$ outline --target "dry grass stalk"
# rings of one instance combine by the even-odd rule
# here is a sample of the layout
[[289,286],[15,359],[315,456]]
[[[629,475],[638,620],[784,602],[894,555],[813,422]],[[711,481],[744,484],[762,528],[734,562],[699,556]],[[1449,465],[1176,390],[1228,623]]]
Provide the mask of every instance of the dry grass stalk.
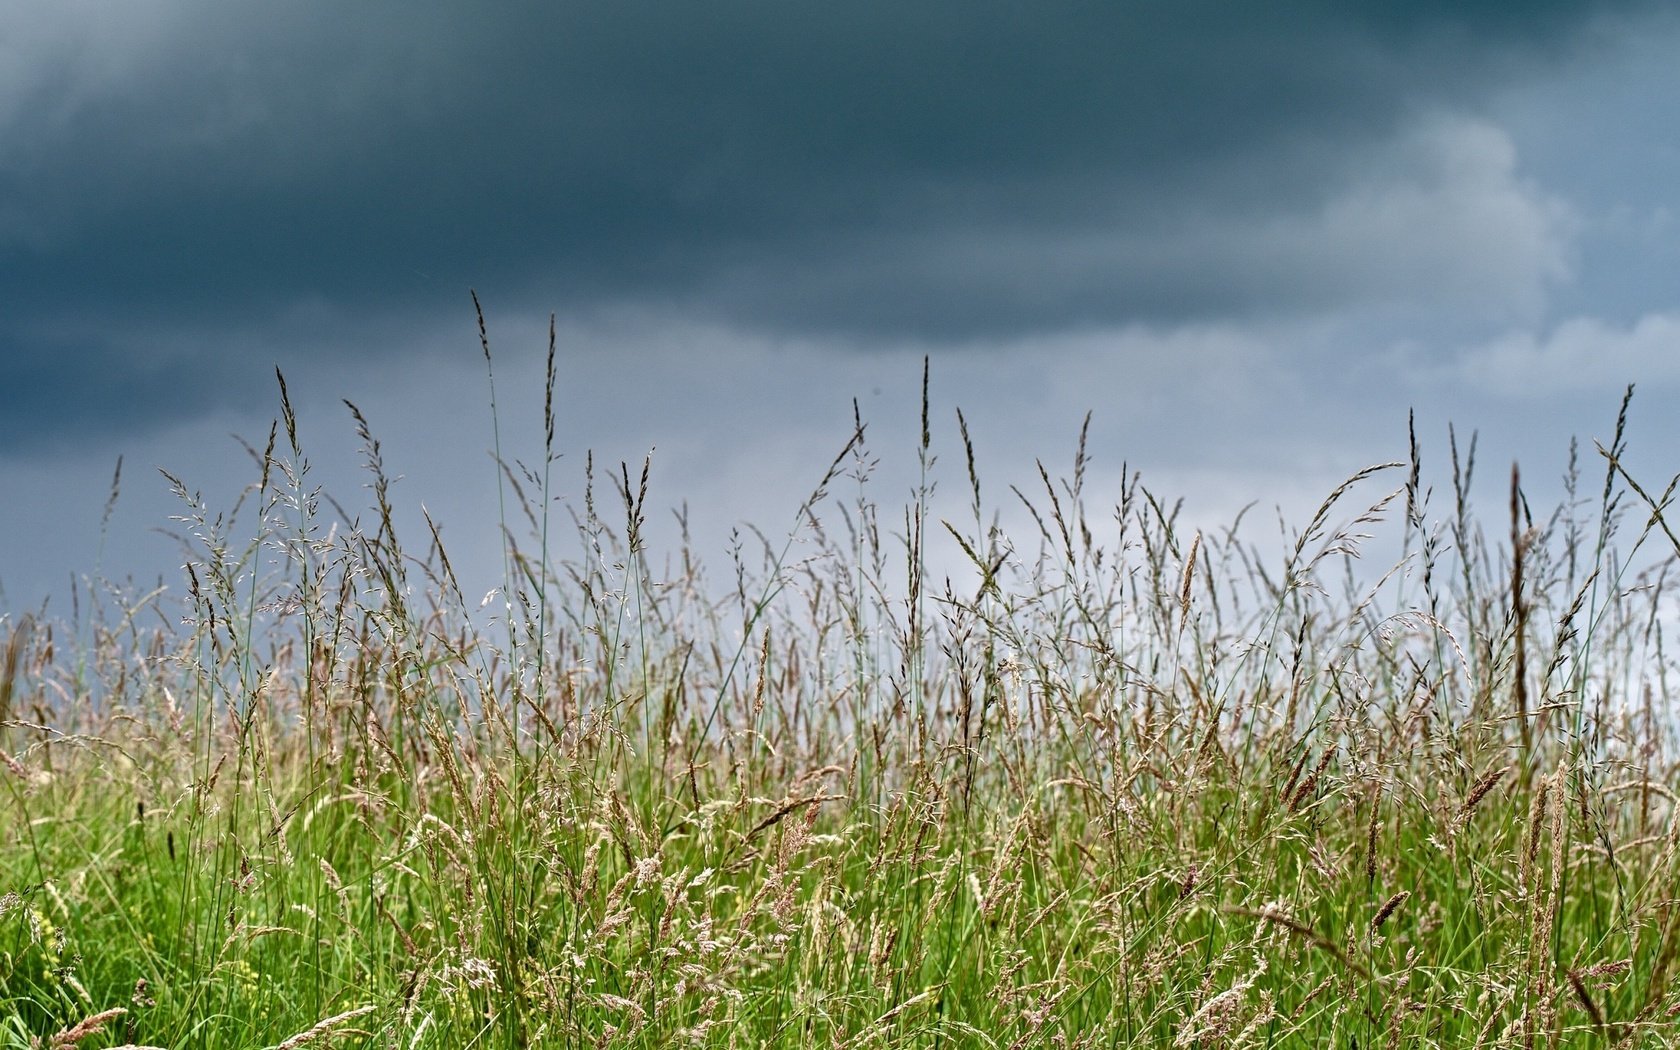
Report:
[[819,806],[825,803],[846,799],[844,794],[819,794],[817,795],[784,800],[769,814],[762,818],[747,832],[745,839],[750,840],[762,832],[778,824],[790,814],[800,809],[811,806]]
[[1532,788],[1528,815],[1526,841],[1520,857],[1519,868],[1522,885],[1531,898],[1531,908],[1537,904],[1539,889],[1534,877],[1534,867],[1538,854],[1550,791],[1548,783],[1542,782],[1538,788]]
[[1551,841],[1549,883],[1542,902],[1534,911],[1534,927],[1528,959],[1529,980],[1528,1017],[1525,1027],[1525,1043],[1531,1046],[1538,1027],[1550,1032],[1556,1013],[1553,972],[1554,968],[1553,936],[1561,899],[1566,855],[1567,774],[1570,766],[1561,761],[1550,783]]
[[1185,560],[1179,589],[1178,598],[1181,615],[1187,615],[1189,610],[1196,563],[1201,547],[1202,535],[1199,529],[1194,535]]
[[1469,821],[1473,812],[1479,803],[1486,797],[1509,770],[1510,766],[1502,766],[1483,775],[1472,786],[1460,808],[1454,827],[1458,831],[1462,831]]
[[1184,1022],[1172,1046],[1181,1048],[1209,1044],[1217,1044],[1229,1036],[1240,1017],[1243,1000],[1254,978],[1246,977],[1234,985],[1210,998]]
[[1288,804],[1291,812],[1298,812],[1316,792],[1320,778],[1334,757],[1336,748],[1332,745],[1325,750],[1311,772],[1296,789]]
[[[1303,747],[1299,756],[1292,767],[1279,796],[1287,805],[1294,797],[1295,790],[1310,754],[1310,749]],[[1286,724],[1292,724],[1292,719],[1286,720]]]
[[1411,891],[1402,890],[1396,893],[1383,904],[1371,921],[1370,928],[1372,933],[1377,932],[1386,921],[1411,895]]
[[1368,893],[1373,888],[1377,870],[1377,850],[1382,793],[1380,785],[1373,784],[1370,796],[1364,867]]
[[305,1031],[295,1034],[274,1047],[273,1050],[292,1050],[318,1041],[333,1038],[335,1030],[349,1021],[373,1012],[377,1008],[371,1004],[360,1007],[326,1018]]
[[1350,971],[1367,980],[1371,977],[1370,971],[1362,964],[1348,956],[1342,947],[1320,933],[1308,924],[1293,918],[1278,908],[1266,907],[1255,909],[1240,907],[1230,907],[1223,909],[1225,913],[1253,918],[1282,927],[1296,934],[1333,957]]
[[[63,1030],[50,1037],[45,1045],[50,1050],[65,1050],[76,1047],[81,1041],[102,1031],[109,1022],[125,1015],[129,1012],[124,1008],[113,1008],[87,1017],[74,1026]],[[40,1047],[40,1040],[32,1040],[32,1046]]]
[[31,621],[27,616],[12,626],[3,652],[0,656],[0,724],[10,720],[22,653],[30,633]]
[[1313,1002],[1329,988],[1340,980],[1340,975],[1332,974],[1325,977],[1308,992],[1299,1002],[1291,1015],[1292,1020],[1299,1019]]
[[1593,999],[1580,974],[1573,968],[1567,971],[1567,978],[1576,997],[1588,1014],[1594,1027],[1602,1037],[1607,1037],[1605,1021],[1599,1007]]
[[1532,748],[1527,681],[1527,628],[1529,607],[1524,594],[1524,556],[1529,540],[1521,525],[1522,500],[1518,465],[1512,463],[1510,504],[1512,563],[1510,586],[1511,615],[1514,625],[1514,664],[1512,673],[1515,714],[1518,721],[1524,767],[1531,761]]

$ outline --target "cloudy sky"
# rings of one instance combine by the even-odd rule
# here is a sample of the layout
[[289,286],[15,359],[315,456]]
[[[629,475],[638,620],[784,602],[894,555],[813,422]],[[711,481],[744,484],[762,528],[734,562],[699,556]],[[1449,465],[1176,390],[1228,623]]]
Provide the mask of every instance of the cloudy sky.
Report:
[[[619,0],[509,4],[25,0],[0,10],[0,610],[32,608],[81,572],[177,581],[175,547],[155,532],[176,509],[156,468],[166,467],[222,506],[255,474],[232,434],[260,443],[279,408],[273,370],[285,370],[312,463],[344,503],[360,505],[350,398],[382,438],[399,505],[430,508],[475,586],[496,573],[489,395],[469,288],[487,309],[508,454],[540,459],[541,375],[550,312],[559,331],[559,492],[577,497],[586,449],[608,464],[654,452],[652,504],[685,502],[705,544],[745,519],[778,531],[848,434],[856,396],[881,465],[878,496],[895,504],[914,465],[921,357],[932,357],[935,452],[960,465],[953,409],[965,409],[993,495],[1033,477],[1033,458],[1064,469],[1088,409],[1097,490],[1128,463],[1196,520],[1221,521],[1251,499],[1299,509],[1364,464],[1404,456],[1407,409],[1416,408],[1427,465],[1441,466],[1448,422],[1480,432],[1485,463],[1521,457],[1536,486],[1561,472],[1570,436],[1608,438],[1622,387],[1638,382],[1631,440],[1655,484],[1680,467],[1680,226],[1680,20],[1668,4],[1632,2],[1087,2],[715,0],[705,4]],[[123,489],[104,541],[99,521],[119,455]]]

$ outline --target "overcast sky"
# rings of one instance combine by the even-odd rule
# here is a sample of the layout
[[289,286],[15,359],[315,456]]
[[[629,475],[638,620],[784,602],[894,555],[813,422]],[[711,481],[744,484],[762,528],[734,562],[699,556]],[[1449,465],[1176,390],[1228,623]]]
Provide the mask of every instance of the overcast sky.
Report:
[[[400,506],[432,510],[473,587],[497,582],[489,396],[469,288],[487,308],[508,454],[540,459],[541,373],[549,312],[559,315],[559,491],[577,497],[586,449],[608,464],[654,452],[653,505],[688,503],[704,544],[746,519],[777,532],[849,433],[855,396],[882,464],[879,498],[896,505],[914,463],[921,356],[932,356],[935,453],[960,466],[953,409],[965,409],[992,496],[1031,479],[1033,458],[1064,470],[1089,409],[1097,502],[1125,461],[1197,521],[1222,521],[1251,499],[1299,510],[1361,465],[1404,456],[1407,409],[1416,408],[1427,466],[1442,467],[1448,422],[1480,431],[1493,485],[1518,455],[1537,486],[1561,472],[1570,435],[1608,439],[1622,387],[1635,381],[1634,458],[1658,486],[1680,466],[1680,127],[1680,22],[1668,4],[1630,2],[1014,2],[762,0],[228,5],[207,0],[23,0],[0,10],[0,610],[31,608],[82,572],[178,582],[174,546],[153,532],[175,510],[158,466],[224,505],[255,472],[231,433],[260,444],[278,407],[274,368],[285,370],[312,462],[345,504],[359,506],[355,431],[340,398],[357,402],[382,440]],[[99,521],[119,455],[123,489],[103,547]]]

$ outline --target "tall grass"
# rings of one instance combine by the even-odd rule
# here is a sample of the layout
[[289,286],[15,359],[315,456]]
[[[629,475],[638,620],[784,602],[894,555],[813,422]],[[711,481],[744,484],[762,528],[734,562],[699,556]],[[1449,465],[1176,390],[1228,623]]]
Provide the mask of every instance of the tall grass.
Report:
[[[400,540],[381,446],[360,410],[349,408],[370,481],[371,507],[350,514],[314,485],[288,392],[240,505],[219,515],[174,476],[189,555],[183,599],[112,592],[74,625],[11,619],[0,654],[0,1047],[1094,1046],[1680,1046],[1680,840],[1667,620],[1676,550],[1666,507],[1624,472],[1625,399],[1596,499],[1578,495],[1584,468],[1572,458],[1566,502],[1537,518],[1513,470],[1509,521],[1484,527],[1469,505],[1476,451],[1451,440],[1452,503],[1439,508],[1414,434],[1406,458],[1350,477],[1276,553],[1242,529],[1187,531],[1175,505],[1127,473],[1116,493],[1091,491],[1083,436],[1069,474],[1009,493],[1031,530],[1008,535],[958,415],[964,516],[935,520],[937,459],[924,370],[917,487],[907,507],[884,516],[869,487],[874,455],[860,417],[786,531],[738,543],[715,579],[686,543],[667,561],[647,550],[648,467],[587,474],[570,558],[555,555],[549,498],[556,411],[551,335],[541,469],[503,460],[506,586],[486,610],[466,600],[434,526]],[[929,544],[948,540],[972,571],[936,579]],[[1386,575],[1351,568],[1381,542],[1396,544]]]

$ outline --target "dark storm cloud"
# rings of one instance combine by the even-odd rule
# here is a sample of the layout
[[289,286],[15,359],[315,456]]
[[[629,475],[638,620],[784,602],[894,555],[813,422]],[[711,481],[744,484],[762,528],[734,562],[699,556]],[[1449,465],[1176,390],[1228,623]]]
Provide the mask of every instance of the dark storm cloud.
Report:
[[148,416],[178,406],[182,410],[216,383],[202,365],[182,361],[153,364],[126,347],[113,347],[109,341],[53,338],[26,339],[0,335],[0,450],[55,451],[65,446],[118,433],[131,427],[137,415]]
[[[1270,253],[1269,216],[1316,213],[1358,172],[1343,159],[1356,147],[1386,141],[1408,120],[1594,46],[1608,20],[1642,6],[1634,3],[1138,3],[874,2],[831,4],[731,0],[699,5],[617,0],[553,5],[298,4],[236,9],[209,3],[160,3],[89,14],[72,5],[45,17],[0,83],[0,375],[7,444],[79,415],[134,422],[215,401],[232,371],[217,325],[263,326],[305,300],[356,310],[460,316],[469,284],[514,305],[571,310],[629,302],[774,328],[959,338],[1141,317],[1171,320],[1316,305],[1323,262],[1253,281],[1254,258],[1223,264],[1217,237],[1200,253],[1180,236],[1186,225],[1254,230],[1247,251]],[[154,363],[139,356],[171,331],[192,332]],[[300,344],[345,347],[303,324]],[[401,343],[372,339],[364,353],[400,353]]]

